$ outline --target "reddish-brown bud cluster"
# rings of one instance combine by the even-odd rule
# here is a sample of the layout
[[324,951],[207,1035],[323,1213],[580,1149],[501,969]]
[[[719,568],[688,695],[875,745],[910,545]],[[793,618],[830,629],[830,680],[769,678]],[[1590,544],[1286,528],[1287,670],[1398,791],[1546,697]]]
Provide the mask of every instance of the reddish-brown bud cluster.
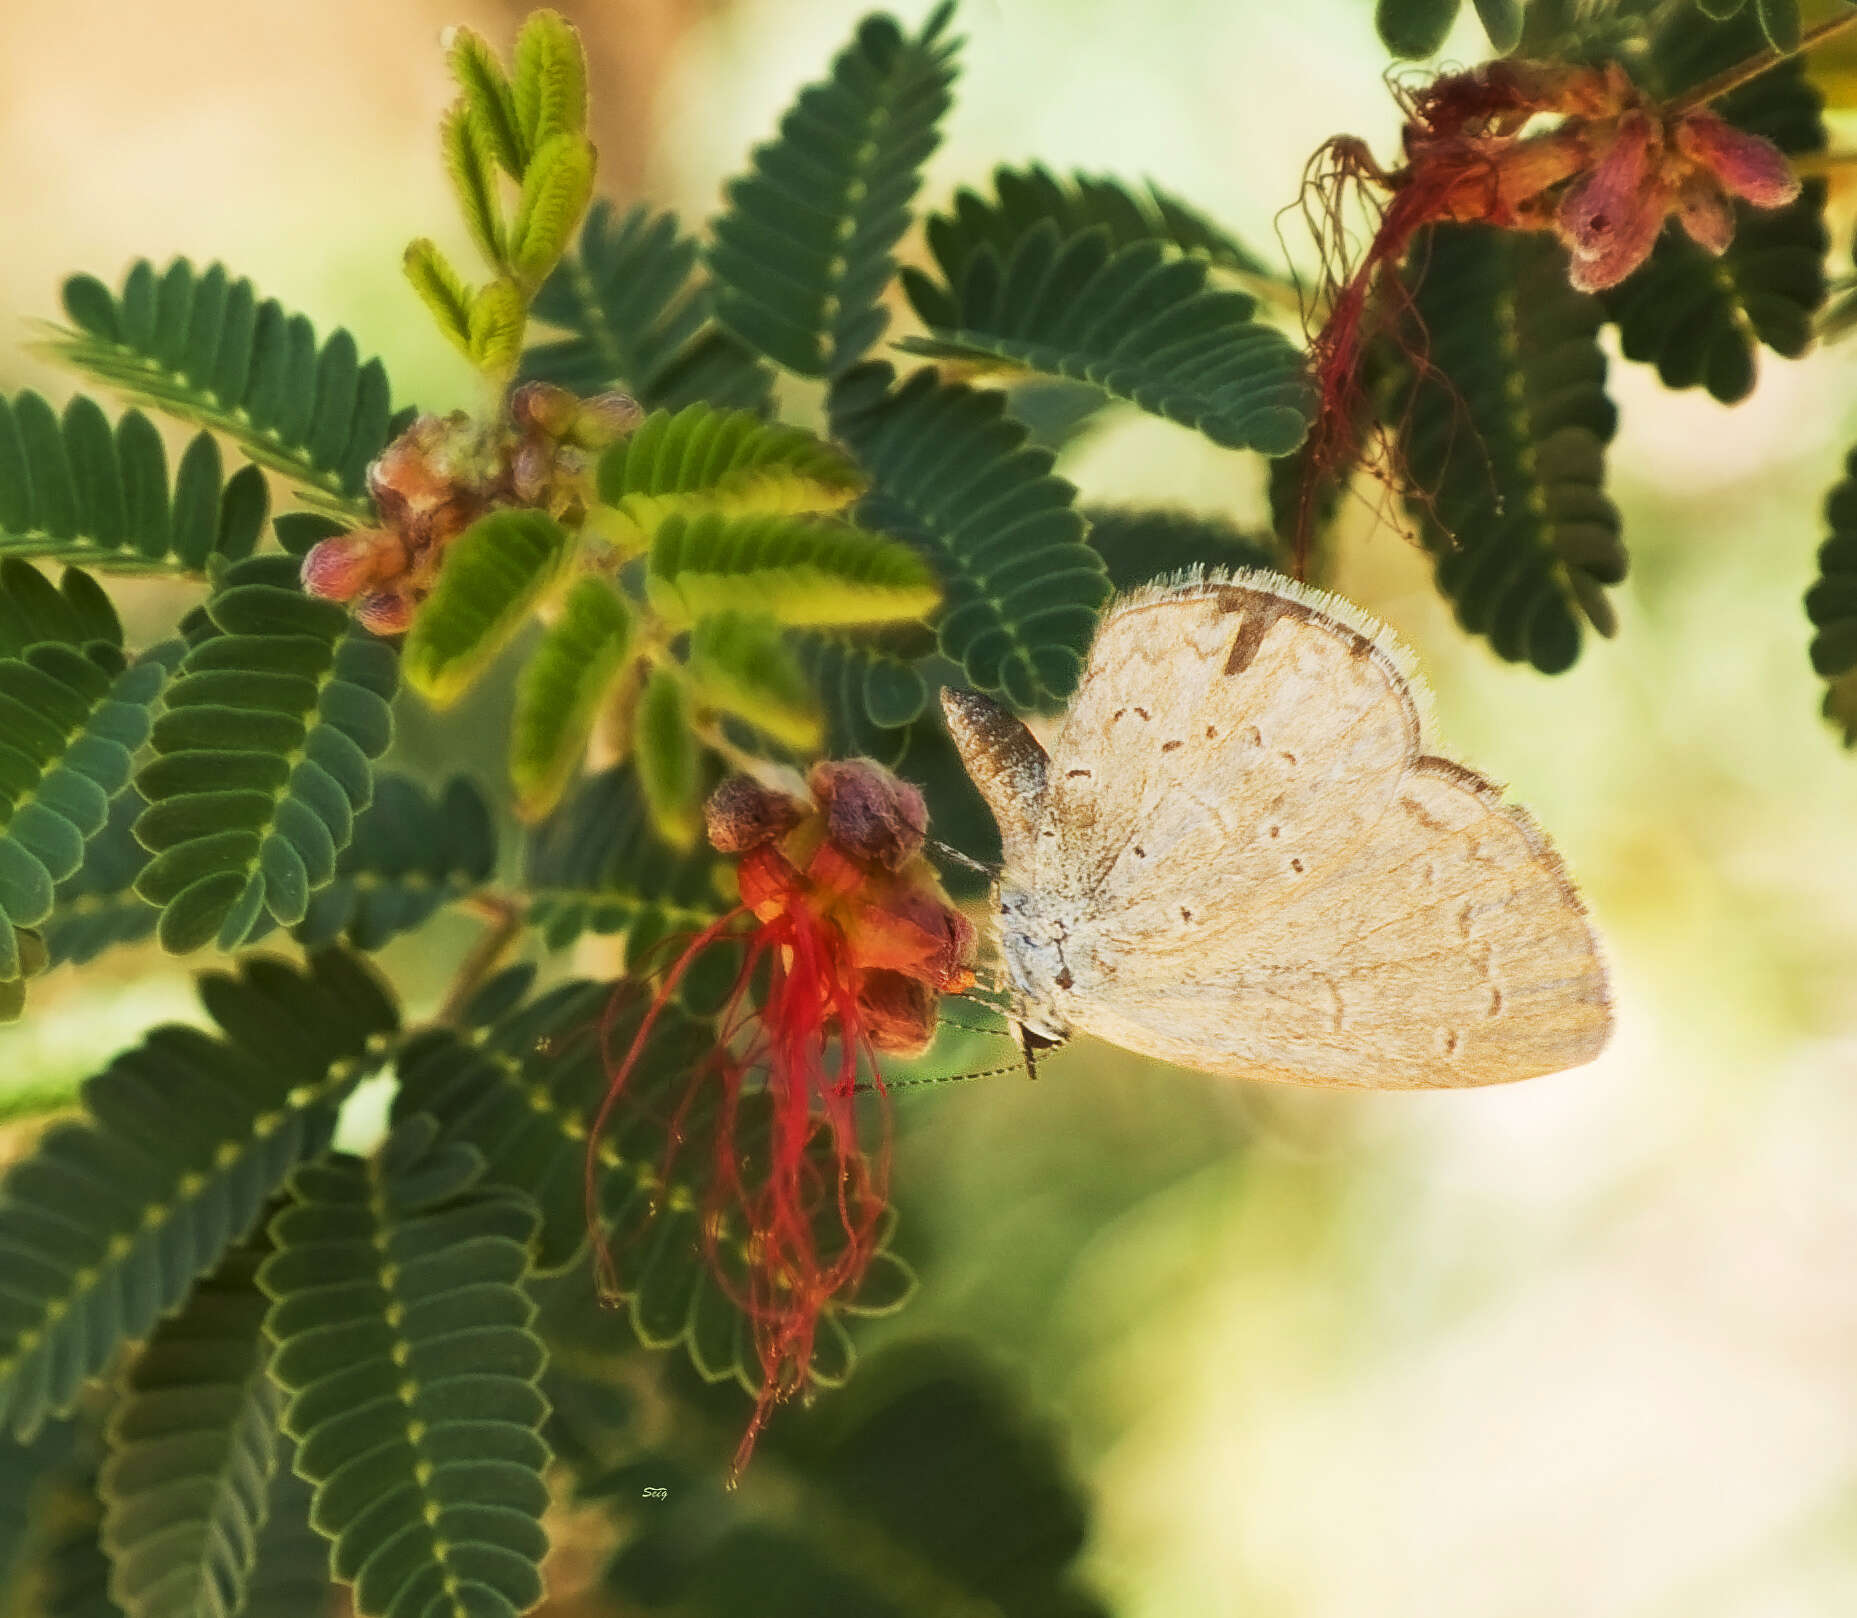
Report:
[[506,418],[486,424],[460,413],[420,417],[369,466],[368,483],[382,526],[337,535],[314,546],[304,559],[301,576],[308,594],[352,603],[357,620],[378,634],[398,634],[408,628],[419,603],[430,593],[450,543],[487,511],[507,507],[538,508],[571,518],[583,500],[593,454],[635,427],[643,413],[625,394],[603,394],[584,400],[552,384],[530,383],[511,392]]
[[705,806],[710,841],[722,852],[739,855],[738,878],[743,902],[761,922],[801,915],[843,941],[842,962],[873,1049],[919,1055],[935,1037],[938,995],[968,989],[974,981],[975,932],[970,922],[950,903],[923,851],[928,816],[920,792],[866,758],[816,764],[807,780],[808,798],[740,774],[722,783]]

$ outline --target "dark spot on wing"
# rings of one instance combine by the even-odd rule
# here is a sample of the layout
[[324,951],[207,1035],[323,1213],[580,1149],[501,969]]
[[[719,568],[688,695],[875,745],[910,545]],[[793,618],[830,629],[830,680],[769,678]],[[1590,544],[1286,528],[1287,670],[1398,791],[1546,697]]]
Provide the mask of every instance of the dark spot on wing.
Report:
[[1314,616],[1312,609],[1298,602],[1228,589],[1216,598],[1220,612],[1239,614],[1238,626],[1224,668],[1224,673],[1229,676],[1243,673],[1255,659],[1271,627],[1282,618],[1306,622]]
[[1492,986],[1490,992],[1490,1008],[1488,1014],[1492,1019],[1501,1013],[1503,1002],[1502,990],[1498,987]]
[[1217,740],[1217,735],[1216,726],[1207,725],[1205,732],[1206,738],[1210,740]]
[[1273,839],[1280,837],[1280,826],[1272,825],[1268,829],[1268,836]]
[[1150,713],[1143,707],[1137,706],[1132,710],[1144,721],[1149,721],[1151,717]]
[[1065,990],[1071,989],[1075,981],[1070,970],[1067,966],[1060,969],[1053,980],[1056,987]]
[[1179,740],[1171,740],[1162,744],[1161,752],[1169,752],[1178,749],[1184,744]]
[[1293,858],[1289,862],[1292,870],[1300,875],[1305,869],[1303,862],[1298,858]]
[[1066,777],[1070,779],[1081,778],[1093,778],[1090,770],[1079,768],[1067,770]]
[[1458,1033],[1453,1030],[1446,1030],[1442,1037],[1442,1043],[1444,1054],[1449,1055],[1454,1054],[1460,1042]]
[[1139,845],[1134,845],[1133,852],[1137,858],[1145,858],[1145,849]]
[[1181,907],[1180,913],[1183,921],[1189,923],[1193,920],[1193,913],[1185,907]]
[[1296,765],[1298,761],[1294,753],[1287,751],[1280,751],[1279,756],[1286,761],[1292,766]]

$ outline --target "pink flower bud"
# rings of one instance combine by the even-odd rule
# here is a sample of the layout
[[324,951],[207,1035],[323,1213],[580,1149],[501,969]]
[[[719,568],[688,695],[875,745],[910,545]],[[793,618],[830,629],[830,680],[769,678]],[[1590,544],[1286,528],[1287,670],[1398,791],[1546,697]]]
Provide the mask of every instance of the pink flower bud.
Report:
[[1684,182],[1677,196],[1677,216],[1683,228],[1692,240],[1709,252],[1719,257],[1733,240],[1736,220],[1731,204],[1716,182],[1706,172],[1696,171]]
[[1795,200],[1802,186],[1785,155],[1771,141],[1735,127],[1707,110],[1698,110],[1685,115],[1674,128],[1675,145],[1682,154],[1714,175],[1726,190],[1761,208],[1776,208]]
[[[1569,187],[1556,217],[1559,233],[1577,259],[1593,259],[1609,254],[1620,237],[1635,238],[1643,232],[1643,216],[1654,185],[1658,142],[1651,121],[1641,112],[1631,111],[1619,118],[1613,141],[1588,174]],[[1661,226],[1662,209],[1657,209],[1657,224]]]
[[563,438],[570,432],[582,407],[578,398],[567,390],[547,383],[531,382],[518,387],[510,394],[509,405],[512,419],[521,428],[531,428],[557,440]]
[[377,635],[388,636],[404,633],[411,625],[416,605],[408,594],[391,590],[373,592],[359,598],[354,604],[354,617],[361,625]]
[[578,414],[569,435],[573,443],[582,448],[601,448],[632,432],[644,418],[644,411],[637,401],[622,392],[604,392],[580,402]]
[[401,574],[408,564],[405,549],[395,534],[381,530],[359,530],[333,536],[316,544],[303,558],[299,577],[307,594],[334,601],[350,600],[371,586],[383,583]]
[[724,780],[710,795],[704,806],[706,831],[714,849],[725,854],[743,853],[780,838],[797,827],[810,811],[810,805],[787,794],[768,787],[746,774],[736,774]]
[[1664,223],[1668,196],[1659,186],[1650,199],[1629,216],[1624,230],[1615,234],[1609,246],[1597,254],[1583,257],[1576,251],[1571,261],[1569,279],[1576,291],[1597,292],[1619,284],[1643,264],[1652,252]]

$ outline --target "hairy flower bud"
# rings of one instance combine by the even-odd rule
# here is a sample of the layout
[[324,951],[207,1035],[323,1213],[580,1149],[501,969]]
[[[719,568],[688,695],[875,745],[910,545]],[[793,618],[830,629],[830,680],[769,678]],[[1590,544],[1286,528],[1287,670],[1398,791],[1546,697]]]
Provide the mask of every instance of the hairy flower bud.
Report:
[[808,777],[808,785],[825,810],[828,835],[832,842],[854,858],[886,870],[898,870],[922,850],[927,826],[927,806],[919,790],[894,776],[868,758],[816,763]]
[[634,398],[622,392],[610,391],[598,394],[579,402],[578,413],[567,435],[568,440],[579,447],[593,449],[605,447],[633,431],[644,419],[644,409]]
[[892,970],[877,969],[864,972],[857,978],[856,1003],[872,1048],[887,1053],[912,1057],[924,1054],[933,1043],[938,1027],[938,1001],[935,992],[921,981]]
[[384,530],[357,530],[323,539],[305,554],[299,574],[306,593],[331,601],[346,601],[405,572],[408,563],[407,550],[396,535]]
[[705,824],[710,844],[723,854],[741,854],[779,839],[796,828],[811,810],[807,803],[743,773],[729,776],[710,795],[704,805]]
[[1709,111],[1700,109],[1687,114],[1674,126],[1674,144],[1683,155],[1715,176],[1727,191],[1763,208],[1776,208],[1791,202],[1799,195],[1801,183],[1785,155],[1771,141],[1735,127]]
[[416,605],[410,595],[400,590],[385,590],[362,595],[354,604],[354,617],[361,625],[377,635],[388,636],[404,633],[411,625]]
[[1729,200],[1712,177],[1696,171],[1682,184],[1677,197],[1677,216],[1683,228],[1693,241],[1714,255],[1721,255],[1732,242],[1735,229],[1735,217]]
[[548,383],[530,382],[517,387],[509,396],[510,417],[519,428],[538,432],[556,440],[564,439],[573,428],[582,406],[577,396],[567,390]]

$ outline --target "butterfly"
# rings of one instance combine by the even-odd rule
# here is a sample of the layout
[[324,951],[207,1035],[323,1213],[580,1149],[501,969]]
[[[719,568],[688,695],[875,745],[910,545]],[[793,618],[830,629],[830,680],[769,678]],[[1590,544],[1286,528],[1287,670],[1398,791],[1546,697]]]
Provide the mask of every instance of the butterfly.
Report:
[[1554,850],[1529,816],[1476,771],[1425,750],[1410,663],[1389,633],[1337,598],[1266,572],[1247,570],[1152,586],[1121,597],[1106,611],[1050,754],[1018,719],[981,694],[946,689],[943,710],[962,761],[999,825],[1004,859],[994,898],[1011,1011],[1028,1058],[1081,1032],[1191,1069],[1250,1078],[1373,1088],[1457,1087],[1511,1081],[1582,1065],[1600,1052],[1612,1024],[1607,978],[1582,901]]

